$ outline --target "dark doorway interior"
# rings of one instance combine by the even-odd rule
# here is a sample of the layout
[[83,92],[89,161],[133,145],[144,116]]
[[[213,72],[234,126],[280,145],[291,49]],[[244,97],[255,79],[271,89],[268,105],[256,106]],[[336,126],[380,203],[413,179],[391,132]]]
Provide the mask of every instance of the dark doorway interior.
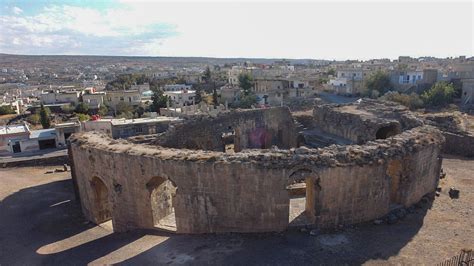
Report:
[[17,153],[21,152],[21,147],[19,142],[17,140],[13,145],[12,147],[13,153]]
[[45,140],[40,140],[38,141],[40,150],[54,148],[56,147],[56,143],[55,139],[49,139]]
[[391,125],[383,127],[382,127],[376,131],[376,139],[385,139],[389,137],[393,136],[399,133],[399,130],[397,126],[395,125]]

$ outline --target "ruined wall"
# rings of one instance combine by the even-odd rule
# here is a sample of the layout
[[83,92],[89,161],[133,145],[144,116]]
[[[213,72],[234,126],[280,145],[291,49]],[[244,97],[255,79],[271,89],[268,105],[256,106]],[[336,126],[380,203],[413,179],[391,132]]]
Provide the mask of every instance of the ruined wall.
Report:
[[450,154],[463,156],[470,157],[474,157],[474,135],[468,134],[458,134],[445,131],[443,134],[446,140],[446,142],[443,148],[443,152]]
[[211,151],[179,150],[143,144],[135,144],[125,140],[112,140],[105,136],[90,132],[74,136],[70,146],[75,166],[75,173],[84,214],[90,220],[95,221],[96,207],[91,179],[95,176],[100,177],[108,188],[114,231],[124,231],[137,228],[154,228],[153,208],[149,184],[155,177],[172,182],[177,188],[173,201],[178,233],[245,232],[282,231],[288,226],[289,206],[289,196],[286,187],[295,179],[305,178],[307,185],[307,210],[313,223],[321,228],[366,221],[385,215],[393,204],[408,206],[419,200],[427,193],[434,191],[439,176],[440,162],[438,157],[443,138],[439,131],[427,126],[413,129],[387,139],[370,142],[364,145],[332,146],[322,149],[301,148],[286,150],[249,150],[233,154]]
[[[133,145],[114,144],[122,147],[118,150],[109,150],[97,143],[91,145],[78,146],[72,143],[75,165],[88,165],[90,166],[77,168],[76,172],[83,210],[86,217],[93,222],[95,204],[92,197],[94,193],[89,180],[94,176],[99,176],[104,180],[109,188],[112,205],[112,218],[115,232],[139,228],[154,228],[154,221],[151,195],[147,188],[147,184],[153,176],[159,176],[172,181],[177,187],[174,203],[178,233],[233,232],[247,232],[280,231],[285,229],[288,222],[288,196],[285,189],[285,180],[281,174],[239,162],[214,161],[212,154],[196,156],[190,151],[180,155],[178,151],[153,155],[157,152],[156,148]],[[182,156],[188,157],[186,161]]]
[[288,148],[296,146],[296,135],[294,123],[288,108],[281,107],[266,109],[248,110],[224,114],[215,118],[209,117],[192,120],[175,126],[156,140],[155,144],[166,147],[223,151],[224,144],[221,137],[223,133],[235,132],[235,138],[234,142],[238,151],[248,148],[271,148],[273,144],[281,148]]
[[422,121],[414,116],[404,107],[393,103],[383,102],[367,99],[363,99],[360,103],[340,104],[334,104],[316,105],[313,111],[314,124],[321,129],[329,133],[334,134],[352,141],[356,143],[361,144],[377,138],[377,131],[385,127],[391,127],[390,130],[397,134],[404,130],[410,129],[422,125]]

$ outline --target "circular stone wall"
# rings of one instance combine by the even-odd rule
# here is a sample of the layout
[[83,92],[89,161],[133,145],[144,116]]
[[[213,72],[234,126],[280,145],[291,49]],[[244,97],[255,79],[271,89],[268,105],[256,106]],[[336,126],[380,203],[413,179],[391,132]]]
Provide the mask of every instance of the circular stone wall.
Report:
[[[288,227],[290,196],[286,188],[296,180],[306,180],[306,207],[305,216],[308,223],[323,228],[368,221],[385,215],[396,205],[408,207],[436,188],[441,164],[439,152],[443,138],[439,131],[429,126],[417,126],[387,138],[366,142],[362,145],[331,146],[319,149],[291,148],[296,142],[297,135],[288,109],[282,108],[262,110],[253,110],[249,113],[239,112],[223,115],[216,119],[200,119],[200,131],[211,132],[210,142],[200,140],[190,144],[192,133],[186,123],[169,131],[178,134],[186,129],[191,136],[178,136],[174,141],[169,132],[161,136],[136,138],[129,140],[113,140],[104,135],[89,132],[73,136],[69,149],[73,163],[73,178],[79,193],[84,214],[90,221],[99,222],[104,220],[99,214],[110,213],[115,231],[123,231],[139,228],[153,228],[166,229],[166,217],[173,214],[177,233],[250,232],[283,231]],[[231,153],[221,152],[218,137],[222,129],[232,129],[227,132],[239,135],[242,151]],[[99,178],[105,186],[108,204],[96,201],[97,189],[94,185],[93,178]],[[245,149],[252,146],[252,135],[258,129],[266,133],[259,135],[265,149]],[[206,146],[209,150],[198,150],[169,148],[181,145]],[[109,210],[103,210],[104,206],[110,206]],[[156,146],[165,143],[168,147]],[[206,138],[206,134],[200,134],[201,138]]]

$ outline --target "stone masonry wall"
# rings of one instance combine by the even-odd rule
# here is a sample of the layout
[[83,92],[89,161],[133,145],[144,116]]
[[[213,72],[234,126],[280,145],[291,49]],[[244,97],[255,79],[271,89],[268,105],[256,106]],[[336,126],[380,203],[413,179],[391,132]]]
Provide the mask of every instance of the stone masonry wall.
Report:
[[165,134],[158,137],[154,144],[166,147],[223,151],[222,133],[235,132],[235,143],[237,151],[248,148],[269,148],[273,145],[283,148],[290,148],[296,145],[296,131],[290,111],[284,107],[276,107],[278,108],[261,109],[227,113],[214,118],[210,117],[203,117],[199,119],[187,121],[186,122],[175,126]]
[[75,167],[75,173],[84,214],[88,219],[93,221],[96,205],[91,179],[95,176],[100,177],[108,187],[114,231],[124,231],[139,228],[154,228],[150,192],[146,186],[155,177],[170,181],[177,186],[174,204],[178,233],[247,232],[280,231],[288,227],[289,197],[286,187],[297,171],[306,176],[307,188],[307,210],[313,223],[320,227],[331,227],[370,220],[385,215],[392,205],[411,205],[436,188],[440,167],[439,150],[444,140],[440,132],[429,125],[406,131],[391,138],[368,142],[363,145],[331,146],[321,149],[298,148],[294,149],[245,150],[234,154],[210,151],[165,148],[154,145],[138,144],[123,140],[112,140],[106,136],[90,132],[74,136],[70,145]]
[[362,99],[361,103],[339,104],[334,104],[316,105],[313,111],[314,122],[316,126],[329,133],[334,134],[352,141],[356,143],[361,144],[367,141],[375,140],[377,131],[383,127],[391,126],[395,129],[396,133],[419,126],[423,124],[421,120],[417,118],[406,108],[396,104],[388,102],[382,102],[369,99]]

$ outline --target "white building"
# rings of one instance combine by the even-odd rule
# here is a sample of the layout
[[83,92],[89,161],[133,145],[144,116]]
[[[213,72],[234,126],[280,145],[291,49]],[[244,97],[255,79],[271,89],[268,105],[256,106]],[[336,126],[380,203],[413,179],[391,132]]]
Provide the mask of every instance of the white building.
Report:
[[165,90],[164,95],[170,97],[172,102],[173,106],[181,106],[190,105],[194,104],[195,100],[196,92],[195,90],[182,90],[180,91],[166,91]]
[[167,92],[172,92],[181,91],[192,90],[192,85],[180,84],[169,84],[164,86],[164,91]]
[[52,92],[45,92],[41,93],[40,97],[41,103],[45,104],[45,105],[49,104],[70,103],[76,105],[79,101],[80,92],[78,91],[54,91]]

